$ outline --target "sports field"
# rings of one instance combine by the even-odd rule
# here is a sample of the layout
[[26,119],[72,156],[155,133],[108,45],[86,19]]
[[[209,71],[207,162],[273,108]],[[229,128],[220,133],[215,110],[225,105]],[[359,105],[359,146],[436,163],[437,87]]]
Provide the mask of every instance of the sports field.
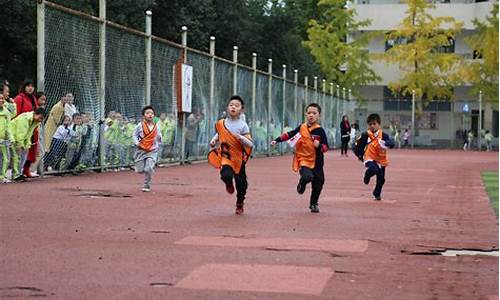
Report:
[[39,297],[46,299],[425,299],[498,299],[498,256],[440,256],[446,249],[498,250],[498,224],[483,184],[482,171],[498,172],[498,153],[480,153],[456,151],[423,151],[397,150],[391,152],[382,202],[371,200],[371,186],[362,184],[363,166],[354,157],[342,158],[338,152],[327,152],[325,159],[326,182],[320,200],[320,214],[311,214],[308,209],[309,186],[303,196],[296,193],[297,175],[291,172],[291,156],[253,159],[248,163],[247,172],[250,184],[244,215],[234,216],[234,196],[226,194],[216,170],[205,163],[156,169],[152,193],[140,192],[143,176],[128,172],[56,177],[0,186],[1,209],[0,214],[1,265],[0,297],[8,299]]

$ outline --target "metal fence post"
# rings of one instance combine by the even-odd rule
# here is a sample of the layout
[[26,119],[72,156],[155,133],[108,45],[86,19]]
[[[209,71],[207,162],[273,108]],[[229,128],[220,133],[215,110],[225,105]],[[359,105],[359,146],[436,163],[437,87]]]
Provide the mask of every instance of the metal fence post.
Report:
[[308,76],[305,76],[304,79],[305,90],[304,95],[304,101],[305,103],[303,104],[307,105],[309,104],[308,99]]
[[[181,135],[181,164],[184,164],[186,158],[185,154],[186,132],[186,125],[188,114],[183,112],[181,112],[182,116]],[[187,32],[188,28],[185,26],[180,27],[182,31],[181,35],[182,39],[183,54],[183,63],[187,63]],[[180,77],[178,80],[182,80]],[[182,102],[182,99],[179,100]]]
[[215,108],[214,98],[215,78],[215,36],[210,36],[209,48],[210,58],[210,80],[209,103],[209,109],[208,128],[208,136],[210,137],[214,129],[213,120],[217,120],[217,112],[214,116]]
[[[280,134],[284,132],[285,125],[286,107],[286,71],[287,67],[284,63],[282,66],[283,87],[282,85],[283,92],[282,99],[283,104],[282,111],[282,115],[281,130]],[[282,155],[284,152],[284,144],[281,144],[281,148],[280,149]]]
[[238,48],[239,47],[235,46],[233,48],[233,61],[234,65],[233,74],[233,94],[236,95],[238,86],[237,83],[237,78],[238,58]]
[[152,13],[151,9],[146,11],[145,30],[146,34],[145,41],[145,65],[146,69],[145,70],[145,105],[151,105],[151,58],[152,60],[151,54],[152,32]]
[[100,119],[102,123],[99,128],[100,128],[99,141],[99,163],[102,171],[104,170],[105,164],[105,153],[104,130],[105,111],[106,71],[106,0],[99,0],[99,16],[100,20],[99,29],[99,86],[98,95],[100,106]]
[[322,88],[321,105],[323,113],[321,114],[321,118],[322,126],[325,126],[325,121],[326,103],[325,99],[326,95],[326,81],[324,78],[322,81]]
[[329,113],[331,113],[332,125],[333,129],[335,126],[334,117],[335,113],[334,103],[335,98],[334,97],[334,85],[331,81],[330,83],[330,101],[332,101],[331,109],[333,110]]
[[[294,69],[294,85],[295,83],[294,90],[294,111],[297,117],[297,121],[301,122],[300,121],[300,113],[298,109],[298,70],[296,69]],[[293,124],[293,126],[296,126],[296,124]]]
[[[45,91],[45,0],[39,0],[37,3],[37,91]],[[44,165],[43,156],[43,151],[42,156],[39,163],[40,167],[40,175],[43,176]],[[44,144],[44,140],[43,129],[44,124],[41,124],[42,130],[40,130],[39,139],[42,145]],[[45,151],[49,151],[49,149],[44,149]]]
[[257,53],[253,52],[252,55],[252,105],[251,103],[252,114],[251,127],[252,135],[255,139],[255,129],[257,117],[256,114],[256,88],[257,82],[256,84],[257,76]]
[[318,101],[318,77],[316,76],[314,76],[314,86],[313,84],[314,90],[314,97],[312,102],[316,102],[315,103],[319,104]]
[[270,132],[270,127],[272,116],[272,60],[270,57],[268,60],[268,106],[267,127],[267,150],[268,148],[267,155],[271,157],[271,148],[269,145],[271,141],[272,137],[272,132]]

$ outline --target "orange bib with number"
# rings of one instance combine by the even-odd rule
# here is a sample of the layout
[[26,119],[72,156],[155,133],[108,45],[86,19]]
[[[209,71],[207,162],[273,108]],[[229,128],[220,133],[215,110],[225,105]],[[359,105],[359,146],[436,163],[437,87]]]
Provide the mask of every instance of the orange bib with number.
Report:
[[[251,154],[252,147],[245,147],[235,135],[233,134],[225,127],[224,120],[219,120],[215,127],[219,137],[219,146],[208,153],[208,162],[216,168],[220,168],[224,165],[229,165],[237,175],[239,174],[242,165],[247,162]],[[247,138],[251,139],[250,135],[246,135]]]

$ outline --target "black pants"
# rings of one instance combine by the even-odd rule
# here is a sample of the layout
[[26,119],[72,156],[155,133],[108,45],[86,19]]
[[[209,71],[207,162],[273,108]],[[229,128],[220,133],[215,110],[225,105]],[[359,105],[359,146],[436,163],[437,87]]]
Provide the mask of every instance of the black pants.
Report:
[[43,158],[44,166],[46,167],[50,166],[53,168],[59,168],[59,165],[62,159],[66,154],[67,148],[67,143],[63,140],[53,138],[51,144],[49,151],[45,154]]
[[375,188],[373,192],[373,196],[378,197],[380,197],[382,190],[382,188],[385,182],[385,167],[383,166],[379,167],[379,165],[375,162],[371,161],[366,163],[367,170],[366,171],[365,176],[366,176],[370,178],[374,176],[376,176],[376,184]]
[[317,205],[320,194],[325,180],[324,175],[323,168],[319,169],[312,169],[305,167],[301,167],[299,172],[301,177],[300,178],[300,182],[304,185],[310,182],[312,189],[310,199],[310,205]]
[[233,180],[233,176],[236,185],[237,197],[237,205],[243,205],[246,194],[248,186],[247,178],[245,170],[245,164],[242,164],[239,174],[235,174],[234,170],[230,166],[226,165],[222,166],[220,174],[221,174],[221,179],[224,183],[228,184],[232,184]]
[[344,153],[347,155],[348,148],[348,144],[350,140],[350,137],[348,136],[346,137],[342,137],[341,140],[341,154],[345,154]]
[[186,160],[191,156],[194,154],[194,149],[196,142],[197,141],[192,141],[186,140],[185,147],[186,154],[185,157]]

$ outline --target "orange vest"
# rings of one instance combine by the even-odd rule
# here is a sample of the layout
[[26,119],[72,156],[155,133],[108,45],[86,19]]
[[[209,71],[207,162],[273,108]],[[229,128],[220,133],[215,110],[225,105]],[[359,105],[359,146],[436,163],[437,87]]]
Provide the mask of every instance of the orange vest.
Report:
[[293,160],[292,165],[292,170],[296,172],[302,167],[314,168],[316,159],[316,148],[314,147],[314,143],[310,133],[313,130],[320,127],[320,124],[315,124],[309,127],[308,127],[307,123],[301,124],[300,131],[299,130],[301,137],[297,142],[295,146],[295,151]]
[[387,155],[387,151],[380,146],[380,142],[382,139],[383,134],[381,128],[378,132],[378,136],[376,138],[374,133],[369,130],[367,132],[369,137],[371,141],[367,145],[364,156],[364,161],[372,160],[378,163],[383,166],[388,166],[389,162]]
[[146,121],[142,122],[142,128],[144,136],[139,142],[139,148],[149,153],[152,149],[154,142],[157,137],[157,126],[155,123],[152,129],[150,130],[148,125]]
[[[208,162],[216,168],[220,168],[224,165],[229,165],[237,175],[239,174],[242,164],[246,162],[250,157],[252,148],[243,146],[239,139],[226,128],[223,120],[220,120],[216,123],[215,127],[219,137],[219,147],[210,151],[208,154]],[[245,136],[251,139],[250,135]]]

